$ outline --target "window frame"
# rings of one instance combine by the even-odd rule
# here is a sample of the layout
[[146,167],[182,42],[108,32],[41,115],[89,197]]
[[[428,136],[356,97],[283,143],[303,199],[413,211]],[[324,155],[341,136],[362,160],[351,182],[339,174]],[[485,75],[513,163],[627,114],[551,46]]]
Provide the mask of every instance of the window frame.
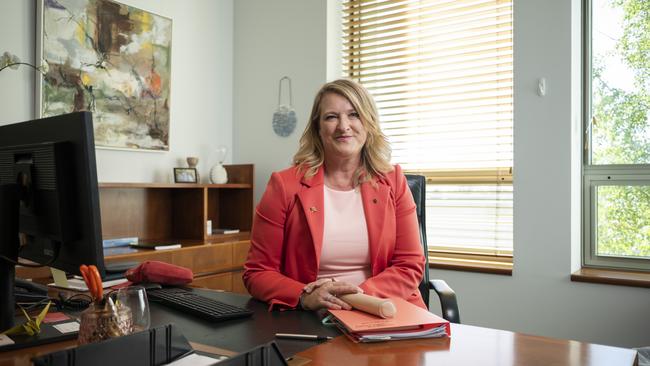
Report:
[[624,186],[639,185],[650,186],[650,164],[614,164],[608,165],[592,164],[591,156],[592,150],[592,124],[593,120],[592,111],[592,50],[593,4],[594,0],[583,0],[583,44],[582,48],[583,56],[582,76],[583,80],[583,122],[582,133],[583,131],[582,148],[583,154],[581,175],[582,179],[582,267],[625,270],[650,271],[650,259],[597,255],[597,204],[596,189],[600,186]]
[[583,265],[589,267],[593,267],[634,270],[650,270],[650,259],[628,257],[606,256],[597,254],[596,232],[597,228],[597,206],[596,188],[602,186],[650,186],[650,172],[647,167],[639,167],[632,165],[619,165],[613,166],[593,165],[585,168],[583,194],[586,198],[584,204],[583,224],[584,228]]

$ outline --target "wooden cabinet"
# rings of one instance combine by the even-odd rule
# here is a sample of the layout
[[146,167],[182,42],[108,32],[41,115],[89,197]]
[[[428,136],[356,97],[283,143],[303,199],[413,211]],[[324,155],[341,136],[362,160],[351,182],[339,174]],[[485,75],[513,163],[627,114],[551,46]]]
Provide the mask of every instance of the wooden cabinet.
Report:
[[[133,261],[158,260],[190,268],[195,274],[193,285],[230,291],[245,292],[241,279],[242,267],[247,255],[253,216],[254,168],[252,164],[242,165],[225,165],[229,180],[228,184],[174,184],[152,183],[103,183],[99,185],[103,238],[137,237],[143,239],[180,242],[184,247],[177,249],[158,251],[142,249],[136,252],[105,257],[106,263]],[[212,228],[239,228],[239,233],[213,235],[207,232],[207,220],[212,221]]]

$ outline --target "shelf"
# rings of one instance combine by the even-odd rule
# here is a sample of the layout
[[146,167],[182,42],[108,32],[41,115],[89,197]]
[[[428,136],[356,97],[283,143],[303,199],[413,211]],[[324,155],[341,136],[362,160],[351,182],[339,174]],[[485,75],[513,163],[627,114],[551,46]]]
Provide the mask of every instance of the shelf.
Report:
[[[206,242],[201,240],[187,239],[182,240],[160,239],[160,243],[171,243],[175,242],[181,244],[181,248],[167,249],[158,250],[145,248],[131,247],[134,251],[127,253],[111,254],[106,257],[106,259],[115,260],[151,254],[160,254],[168,252],[174,252],[191,250],[198,247],[207,247],[224,243],[244,242],[244,241],[248,240],[248,237],[239,240],[233,236],[235,240]],[[146,239],[146,241],[155,241],[159,239]]]
[[207,236],[206,241],[211,242],[222,242],[229,241],[246,240],[250,238],[250,231],[241,231],[237,233],[227,234],[216,234]]
[[176,183],[132,183],[110,182],[103,183],[99,183],[99,188],[176,188],[174,189],[182,188],[190,189],[203,188],[214,188],[237,189],[248,189],[252,188],[252,184],[242,183],[213,184]]

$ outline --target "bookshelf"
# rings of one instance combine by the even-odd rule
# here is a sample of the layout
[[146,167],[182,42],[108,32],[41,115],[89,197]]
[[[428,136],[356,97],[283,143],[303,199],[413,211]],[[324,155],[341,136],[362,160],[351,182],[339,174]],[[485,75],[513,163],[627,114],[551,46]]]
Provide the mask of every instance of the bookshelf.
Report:
[[[142,249],[132,253],[112,255],[105,258],[106,263],[132,261],[159,260],[193,269],[195,280],[191,285],[237,292],[245,292],[241,278],[242,269],[250,244],[250,233],[253,218],[254,168],[252,164],[237,165],[225,165],[229,179],[228,184],[112,183],[100,183],[99,188],[103,238],[137,237],[141,239],[168,241],[175,241],[182,244],[183,248],[160,251]],[[239,233],[213,235],[207,232],[207,220],[212,220],[212,228],[239,228]]]

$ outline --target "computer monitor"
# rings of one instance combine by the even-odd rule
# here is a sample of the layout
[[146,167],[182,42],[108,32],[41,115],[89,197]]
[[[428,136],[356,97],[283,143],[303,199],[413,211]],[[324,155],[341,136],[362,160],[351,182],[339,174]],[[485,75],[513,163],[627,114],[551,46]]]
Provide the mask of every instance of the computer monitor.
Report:
[[92,116],[90,112],[76,112],[69,114],[0,126],[0,256],[0,318],[0,332],[12,325],[14,316],[14,301],[13,290],[15,267],[11,261],[18,257],[79,275],[79,265],[84,264],[95,264],[103,277],[105,273],[102,245],[101,226]]

